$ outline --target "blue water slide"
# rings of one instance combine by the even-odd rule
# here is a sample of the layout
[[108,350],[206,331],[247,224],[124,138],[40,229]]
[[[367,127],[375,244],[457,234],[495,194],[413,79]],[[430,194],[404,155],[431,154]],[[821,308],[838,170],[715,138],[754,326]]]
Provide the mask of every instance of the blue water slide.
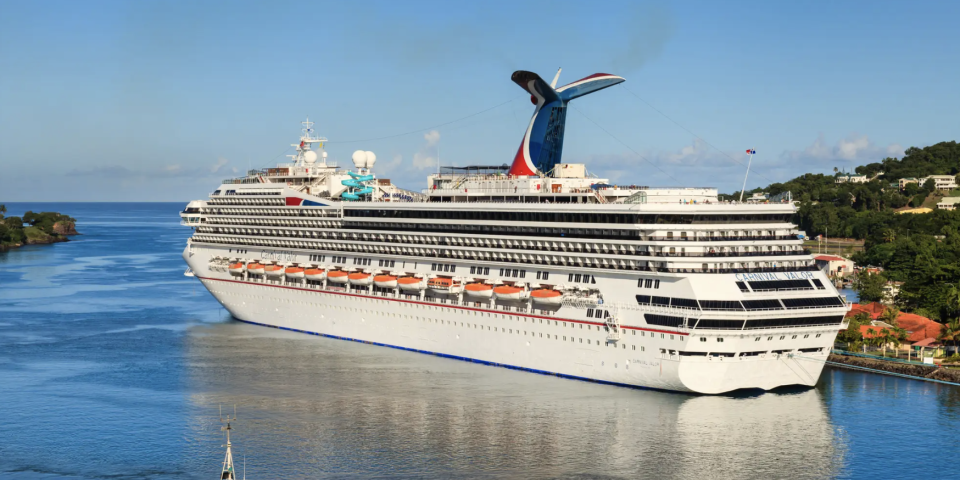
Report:
[[351,200],[356,201],[354,200],[358,200],[361,198],[359,196],[353,193],[345,192],[344,191],[341,195],[342,198],[346,200]]
[[356,180],[363,182],[370,181],[374,179],[374,175],[362,175],[352,172],[348,172],[348,174]]
[[364,185],[359,182],[358,180],[350,179],[340,181],[342,185],[354,188],[364,188]]
[[371,187],[365,187],[361,189],[354,192],[355,194],[362,195],[368,195],[373,193],[373,188]]

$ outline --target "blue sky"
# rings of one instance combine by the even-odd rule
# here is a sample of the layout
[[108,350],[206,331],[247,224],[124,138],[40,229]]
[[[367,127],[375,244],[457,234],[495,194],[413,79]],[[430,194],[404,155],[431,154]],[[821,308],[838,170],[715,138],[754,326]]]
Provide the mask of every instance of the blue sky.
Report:
[[[515,69],[531,70],[550,78],[562,66],[561,84],[599,71],[623,75],[626,83],[574,101],[568,116],[564,154],[566,162],[586,162],[590,171],[623,184],[717,186],[723,191],[738,190],[743,178],[746,147],[757,149],[748,188],[785,180],[808,171],[825,172],[900,155],[904,148],[957,139],[960,112],[960,29],[955,28],[960,2],[693,2],[369,2],[49,1],[0,2],[0,201],[184,201],[202,197],[236,171],[276,164],[299,137],[299,122],[309,115],[329,142],[329,156],[346,166],[355,149],[373,150],[378,156],[377,173],[411,188],[421,189],[440,149],[443,164],[498,164],[512,160],[532,108],[526,95],[508,79]],[[489,109],[484,113],[431,130],[424,129]]]

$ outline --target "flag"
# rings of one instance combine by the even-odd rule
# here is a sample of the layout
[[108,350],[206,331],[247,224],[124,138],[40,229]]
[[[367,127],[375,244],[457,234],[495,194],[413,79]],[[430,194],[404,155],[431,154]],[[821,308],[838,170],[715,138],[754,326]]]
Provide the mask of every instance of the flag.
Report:
[[746,153],[752,155],[756,153],[755,149],[748,149],[747,148]]

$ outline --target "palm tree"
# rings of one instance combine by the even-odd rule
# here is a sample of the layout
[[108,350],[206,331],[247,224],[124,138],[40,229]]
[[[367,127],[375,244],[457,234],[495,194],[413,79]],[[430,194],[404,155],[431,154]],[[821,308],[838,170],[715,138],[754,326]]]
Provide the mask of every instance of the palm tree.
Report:
[[2,219],[7,211],[6,205],[0,204],[0,219]]
[[897,320],[898,320],[900,313],[899,308],[895,307],[887,307],[879,317],[880,320],[886,323],[896,327],[898,326]]
[[956,346],[958,341],[960,341],[960,319],[954,319],[945,324],[941,327],[941,331],[937,338],[937,340],[945,344],[952,344],[954,347],[954,354],[957,351]]
[[891,228],[892,229],[886,229],[883,233],[883,239],[885,243],[891,243],[895,241],[896,239],[896,230]]

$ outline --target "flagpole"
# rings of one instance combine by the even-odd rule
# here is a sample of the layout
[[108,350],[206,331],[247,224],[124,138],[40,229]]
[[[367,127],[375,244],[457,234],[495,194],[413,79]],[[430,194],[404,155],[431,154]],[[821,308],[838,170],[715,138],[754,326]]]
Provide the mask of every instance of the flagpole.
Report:
[[756,151],[752,149],[748,151],[749,157],[748,164],[743,185],[740,196],[740,202],[742,203],[743,199],[743,195],[745,187],[749,173],[750,166],[752,162],[752,158],[755,152]]

